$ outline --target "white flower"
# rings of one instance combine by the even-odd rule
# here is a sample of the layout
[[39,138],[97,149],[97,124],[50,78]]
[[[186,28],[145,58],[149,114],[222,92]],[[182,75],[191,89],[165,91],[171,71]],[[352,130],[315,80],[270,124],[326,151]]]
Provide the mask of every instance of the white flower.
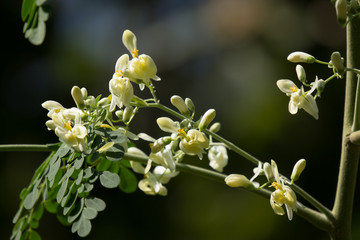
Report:
[[284,204],[286,209],[289,221],[290,220],[292,220],[293,215],[293,211],[296,211],[297,199],[295,193],[289,186],[285,185],[283,181],[280,179],[278,169],[276,164],[275,161],[271,160],[271,165],[273,173],[275,178],[275,182],[272,183],[272,186],[276,189],[271,195],[270,200],[270,204],[276,214],[280,215],[284,215],[285,213],[282,207]]
[[231,187],[243,187],[251,189],[254,189],[254,185],[253,184],[246,176],[239,174],[229,174],[225,179],[226,184]]
[[149,157],[152,161],[165,167],[171,170],[171,171],[175,171],[176,167],[175,160],[174,162],[173,156],[171,151],[170,146],[167,146],[160,151],[155,153],[151,153]]
[[85,151],[87,147],[86,142],[87,131],[86,127],[82,125],[80,115],[75,113],[77,112],[73,109],[68,109],[63,112],[57,113],[53,113],[52,118],[54,125],[56,126],[54,130],[56,135],[61,139],[68,145],[72,147],[76,151],[81,152]]
[[224,167],[226,166],[228,162],[228,158],[227,151],[225,147],[220,145],[221,146],[213,146],[210,148],[208,152],[209,164],[212,168],[220,172],[222,172]]
[[134,96],[134,92],[133,87],[129,79],[127,78],[122,77],[120,78],[114,78],[110,80],[109,85],[109,89],[112,95],[111,96],[110,112],[114,111],[115,107],[117,106],[121,109],[123,105],[127,106],[131,106],[129,104]]
[[209,140],[204,133],[194,129],[189,130],[187,133],[183,130],[181,129],[177,131],[179,132],[179,134],[182,138],[181,142],[180,142],[179,146],[182,151],[189,155],[197,155],[201,160],[205,151],[204,150],[204,149],[209,147]]
[[58,113],[63,110],[65,110],[65,108],[59,103],[55,101],[49,100],[47,101],[45,101],[42,105],[42,107],[48,110],[49,111],[47,115],[47,116],[51,118],[52,114],[54,113]]
[[177,131],[180,127],[178,122],[176,122],[171,119],[167,117],[161,117],[156,120],[159,127],[162,131],[169,133],[177,133]]
[[288,96],[290,97],[289,107],[289,112],[292,114],[296,114],[298,110],[299,109],[303,109],[311,115],[316,119],[318,119],[318,108],[315,101],[314,97],[310,94],[316,89],[316,87],[312,87],[310,91],[306,92],[304,92],[303,88],[299,89],[292,81],[288,80],[278,80],[277,83],[278,88]]

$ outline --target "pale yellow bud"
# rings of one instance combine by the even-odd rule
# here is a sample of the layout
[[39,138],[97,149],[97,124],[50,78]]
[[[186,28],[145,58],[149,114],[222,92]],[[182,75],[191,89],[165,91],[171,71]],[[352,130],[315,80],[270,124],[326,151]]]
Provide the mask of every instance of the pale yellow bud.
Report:
[[131,106],[127,107],[126,107],[123,113],[123,119],[122,117],[123,122],[125,122],[129,121],[133,113],[133,107]]
[[250,189],[254,189],[254,185],[252,183],[246,176],[239,174],[229,174],[225,179],[226,184],[231,187],[242,187]]
[[212,125],[209,130],[212,132],[216,133],[216,132],[220,131],[221,128],[221,124],[218,122],[217,122],[213,124]]
[[357,145],[360,145],[360,130],[358,131],[356,131],[350,134],[349,139],[350,137],[350,142]]
[[186,116],[188,116],[190,113],[188,108],[186,104],[185,105],[185,101],[180,97],[181,96],[176,95],[172,96],[170,100],[173,106],[174,106],[178,109],[180,113]]
[[265,163],[264,164],[263,169],[266,177],[269,182],[273,182],[275,179],[273,171],[271,165],[267,162]]
[[105,98],[100,99],[98,103],[98,106],[104,106],[108,104],[109,104],[109,98],[107,97],[103,97]]
[[76,104],[79,109],[83,109],[85,107],[84,98],[83,100],[83,95],[80,88],[78,86],[74,86],[71,91],[71,94]]
[[88,94],[87,89],[83,87],[82,89],[81,87],[81,91],[83,98],[83,99],[87,98]]
[[203,117],[201,119],[199,126],[199,130],[201,130],[206,129],[213,119],[214,119],[216,115],[216,111],[214,109],[210,109],[208,110],[207,110]]
[[195,111],[195,106],[193,102],[190,98],[186,98],[185,101],[185,103],[187,106],[191,111]]
[[338,23],[342,26],[344,27],[346,23],[347,17],[347,1],[345,0],[336,0],[335,5],[336,12],[337,16]]
[[292,52],[287,58],[288,61],[295,63],[302,63],[300,62],[309,63],[314,63],[316,59],[312,55],[302,52]]
[[154,142],[152,147],[151,150],[152,153],[156,153],[162,150],[167,144],[171,143],[171,137],[163,137],[159,139],[158,139]]
[[345,68],[343,62],[343,58],[342,60],[341,56],[339,52],[333,52],[331,56],[331,61],[337,73],[342,76],[345,72]]
[[300,175],[304,169],[306,165],[306,160],[304,159],[302,159],[298,161],[297,162],[294,167],[291,175],[291,180],[294,181],[298,180],[298,179]]
[[298,78],[301,82],[306,83],[306,74],[305,70],[301,65],[297,65],[296,67],[296,71],[297,75]]

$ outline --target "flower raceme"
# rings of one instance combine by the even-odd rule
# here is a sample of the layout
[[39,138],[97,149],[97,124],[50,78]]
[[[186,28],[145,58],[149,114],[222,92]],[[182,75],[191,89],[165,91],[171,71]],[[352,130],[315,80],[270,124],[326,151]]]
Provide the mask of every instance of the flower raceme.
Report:
[[86,141],[87,131],[81,120],[82,111],[77,108],[65,109],[58,103],[54,101],[46,101],[41,105],[45,108],[51,113],[51,120],[47,121],[46,125],[47,125],[49,130],[54,130],[56,135],[68,145],[76,151],[81,152],[86,151],[87,147]]
[[290,101],[289,104],[288,109],[291,114],[296,114],[298,111],[298,109],[303,109],[312,116],[316,119],[318,119],[318,108],[316,104],[316,102],[314,98],[311,94],[316,88],[317,87],[313,87],[307,92],[305,92],[303,88],[299,89],[291,80],[278,80],[277,83],[278,88],[288,96],[290,97]]

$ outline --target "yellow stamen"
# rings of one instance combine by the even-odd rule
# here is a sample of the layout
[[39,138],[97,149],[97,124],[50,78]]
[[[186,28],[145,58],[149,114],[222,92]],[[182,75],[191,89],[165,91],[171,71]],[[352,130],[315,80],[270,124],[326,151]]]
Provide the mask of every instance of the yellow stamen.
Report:
[[135,48],[132,52],[134,58],[135,56],[137,59],[139,50]]
[[153,143],[149,143],[149,147],[152,148],[154,144]]
[[70,122],[66,122],[65,124],[64,122],[64,128],[65,128],[70,131],[72,128]]
[[60,109],[55,109],[54,111],[55,113],[59,113],[60,111]]
[[291,86],[293,87],[290,87],[290,91],[293,92],[299,91],[297,90],[299,89],[295,86]]
[[279,190],[277,189],[282,189],[282,187],[276,182],[274,182],[270,185],[272,186],[276,189]]
[[185,131],[183,130],[185,129],[177,129],[178,135],[179,136],[185,138],[187,137],[187,135]]
[[117,130],[115,128],[107,124],[101,124],[100,127],[104,128],[108,128],[114,131]]
[[121,69],[120,71],[116,71],[116,75],[117,77],[121,77],[123,75],[123,71]]

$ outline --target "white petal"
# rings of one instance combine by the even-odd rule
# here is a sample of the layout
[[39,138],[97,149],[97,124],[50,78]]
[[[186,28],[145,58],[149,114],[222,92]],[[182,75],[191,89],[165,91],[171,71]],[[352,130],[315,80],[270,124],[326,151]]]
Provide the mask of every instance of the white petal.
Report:
[[296,87],[297,90],[297,86],[290,80],[284,79],[280,80],[279,79],[276,83],[279,89],[283,92],[289,94],[293,93],[294,92],[290,89],[293,87]]
[[129,55],[127,54],[123,54],[123,55],[119,57],[115,65],[115,72],[120,72],[120,71],[124,72],[126,68],[129,61]]

